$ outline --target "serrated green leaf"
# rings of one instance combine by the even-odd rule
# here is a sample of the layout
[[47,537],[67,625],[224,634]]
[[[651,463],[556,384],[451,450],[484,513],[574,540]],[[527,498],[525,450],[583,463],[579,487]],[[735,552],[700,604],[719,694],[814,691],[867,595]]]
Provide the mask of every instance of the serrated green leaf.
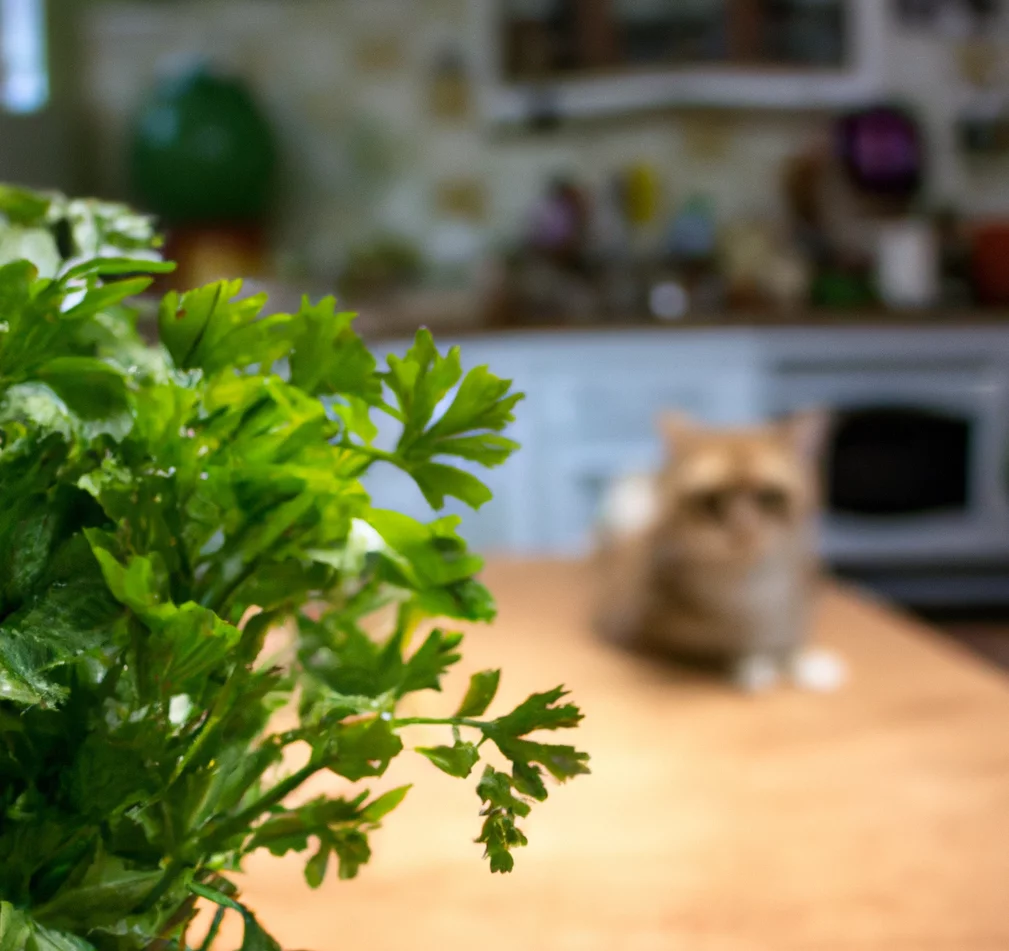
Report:
[[414,343],[403,360],[391,354],[387,360],[389,368],[383,379],[394,395],[404,427],[399,443],[399,450],[406,452],[415,441],[420,438],[438,406],[463,376],[458,348],[453,348],[444,357],[439,354],[429,331],[422,329],[417,332]]
[[36,925],[33,930],[27,945],[28,951],[95,951],[94,946],[89,942],[77,935],[72,933],[51,929]]
[[512,779],[515,790],[522,795],[530,797],[541,802],[548,798],[548,791],[543,779],[542,769],[526,760],[518,759],[512,762]]
[[480,758],[477,748],[471,743],[460,741],[451,746],[444,746],[421,748],[417,748],[417,752],[423,755],[441,770],[449,775],[459,778],[467,778]]
[[[511,392],[511,382],[497,378],[484,367],[478,367],[463,376],[458,350],[454,349],[443,357],[437,352],[429,332],[421,330],[404,359],[389,356],[389,371],[382,377],[395,396],[398,410],[394,415],[404,424],[397,448],[402,460],[393,460],[414,478],[429,504],[437,510],[444,506],[446,497],[454,497],[477,509],[492,498],[489,490],[475,475],[434,460],[439,457],[454,456],[490,466],[501,464],[518,445],[498,433],[513,421],[513,409],[523,395]],[[449,405],[440,418],[433,422],[436,410],[445,400]],[[447,399],[458,383],[454,396]]]
[[512,781],[508,775],[496,770],[488,764],[477,786],[477,793],[481,800],[487,804],[489,808],[503,809],[519,817],[527,817],[531,810],[528,802],[514,794]]
[[486,670],[475,674],[471,676],[468,689],[456,714],[456,717],[469,718],[482,716],[487,710],[496,696],[500,681],[501,670]]
[[358,398],[366,404],[375,404],[381,399],[382,383],[376,371],[376,360],[353,329],[353,322],[357,315],[349,312],[337,312],[335,299],[328,297],[313,306],[306,297],[294,319],[294,342],[290,357],[291,382],[313,394],[326,393]]
[[318,889],[324,882],[329,861],[331,849],[328,843],[323,842],[316,853],[307,861],[304,874],[306,882],[311,889]]
[[370,405],[364,399],[348,396],[343,404],[336,404],[332,406],[332,413],[343,421],[347,431],[350,435],[358,437],[363,445],[370,446],[379,433],[379,429],[370,416]]
[[265,847],[274,855],[281,856],[292,850],[305,851],[309,838],[314,836],[324,838],[332,834],[338,828],[361,825],[365,820],[362,805],[367,796],[366,792],[353,799],[320,797],[294,809],[279,811],[257,826],[248,847],[249,851]]
[[200,369],[209,374],[216,374],[230,367],[259,366],[264,373],[269,372],[275,362],[289,354],[298,331],[296,321],[291,315],[279,314],[263,317],[262,312],[266,302],[265,294],[241,298],[242,281],[222,281],[179,295],[173,293],[165,297],[159,310],[159,335],[178,369]]
[[480,836],[476,841],[485,846],[485,856],[489,859],[492,873],[510,873],[514,867],[514,858],[511,853],[513,849],[527,845],[528,839],[516,825],[515,818],[527,816],[530,810],[528,803],[513,794],[511,778],[488,765],[477,787],[477,793],[485,807],[482,813],[484,821]]
[[135,274],[164,274],[173,272],[176,268],[175,262],[161,260],[155,257],[100,257],[90,257],[74,265],[61,269],[59,276],[60,280],[67,282],[94,276],[115,276]]
[[26,914],[8,902],[2,901],[0,905],[0,951],[24,951],[31,932],[31,922]]
[[103,361],[87,357],[59,357],[48,361],[36,370],[36,376],[56,393],[70,411],[86,419],[96,419],[110,417],[127,411],[126,384],[121,372]]
[[29,426],[40,438],[55,432],[66,440],[70,438],[76,427],[76,422],[63,400],[48,385],[35,382],[14,385],[8,388],[0,400],[0,423],[17,422],[24,426],[26,433]]
[[528,845],[528,839],[518,828],[510,816],[496,811],[486,816],[479,838],[475,841],[485,845],[485,856],[489,861],[492,873],[506,874],[513,871],[515,862],[511,849]]
[[535,764],[540,764],[557,780],[563,782],[576,776],[590,774],[587,754],[567,745],[545,744],[522,740],[509,740],[495,737],[501,752],[512,761],[515,786],[523,794],[541,800],[546,798],[547,792],[541,778],[541,772]]
[[56,930],[77,931],[83,924],[95,928],[114,924],[128,916],[147,895],[161,877],[160,870],[130,869],[122,859],[99,852],[79,883],[63,888],[49,902],[33,910],[33,916],[41,923]]
[[498,432],[514,421],[513,408],[524,398],[522,394],[511,393],[511,381],[495,377],[487,367],[477,367],[467,374],[447,411],[426,433],[426,440],[434,443],[447,437],[460,435],[475,430],[489,430]]
[[176,366],[181,369],[187,369],[198,365],[196,358],[197,347],[207,327],[219,299],[229,291],[237,292],[237,288],[219,283],[182,296],[172,292],[164,297],[159,309],[159,339],[168,350]]
[[51,204],[51,198],[34,191],[6,184],[0,184],[0,212],[10,221],[16,224],[35,224],[44,220]]
[[356,828],[335,833],[330,839],[331,844],[339,859],[339,879],[344,880],[349,880],[356,877],[362,865],[366,864],[371,859],[371,851],[366,834]]
[[408,784],[392,790],[378,797],[367,805],[363,810],[361,814],[362,819],[369,823],[376,823],[380,821],[400,805],[412,787]]
[[495,720],[495,730],[501,734],[513,737],[521,737],[538,730],[550,730],[574,728],[584,718],[580,710],[573,704],[556,705],[569,693],[562,686],[550,691],[532,695],[511,713]]
[[335,753],[326,764],[331,771],[353,781],[357,781],[364,778],[381,776],[386,770],[391,760],[403,750],[403,744],[387,720],[381,717],[340,726],[326,743],[335,746]]
[[591,772],[588,767],[589,755],[568,745],[538,743],[524,740],[518,742],[517,750],[526,761],[542,764],[554,778],[563,782],[578,775],[587,775]]
[[64,312],[64,320],[78,320],[86,316],[93,315],[113,307],[130,298],[140,294],[151,285],[153,279],[146,277],[138,277],[101,285],[88,290],[80,301]]
[[21,703],[58,703],[66,694],[67,690],[60,670],[80,662],[88,652],[98,649],[107,636],[106,628],[120,613],[92,563],[92,569],[72,578],[55,580],[47,587],[43,587],[32,601],[6,618],[0,625],[0,675],[8,689],[6,696]]
[[457,468],[437,463],[423,463],[410,466],[409,471],[424,495],[429,505],[438,510],[443,508],[447,497],[456,498],[473,508],[478,509],[491,500],[493,496],[488,487],[473,475]]
[[162,661],[155,678],[163,695],[168,696],[189,692],[192,681],[201,682],[208,672],[216,669],[233,651],[241,639],[241,633],[236,626],[223,621],[212,611],[193,602],[187,603],[151,621],[151,628],[154,638],[152,655]]
[[440,690],[442,677],[447,670],[462,658],[457,649],[463,638],[461,634],[449,633],[436,629],[430,633],[418,650],[406,661],[400,681],[395,690],[398,696],[422,690]]
[[483,433],[475,435],[439,438],[437,442],[437,456],[453,456],[475,462],[487,467],[495,467],[504,463],[515,452],[521,447],[514,440],[492,433]]
[[366,519],[399,558],[392,567],[398,570],[397,580],[407,587],[423,590],[469,581],[483,566],[482,559],[469,553],[455,530],[459,519],[444,519],[425,525],[401,513],[385,510],[372,509]]
[[134,556],[124,565],[117,556],[115,539],[109,534],[96,529],[87,529],[85,534],[111,593],[119,602],[128,607],[144,620],[151,620],[171,614],[174,606],[169,603],[167,590],[168,580],[163,564],[157,557]]

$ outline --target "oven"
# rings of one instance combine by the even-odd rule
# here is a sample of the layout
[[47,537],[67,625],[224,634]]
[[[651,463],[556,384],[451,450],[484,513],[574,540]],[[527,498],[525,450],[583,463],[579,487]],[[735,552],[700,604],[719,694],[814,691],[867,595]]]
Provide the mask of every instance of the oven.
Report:
[[980,353],[947,357],[862,353],[851,357],[784,360],[772,375],[771,405],[778,414],[817,405],[830,411],[832,420],[823,456],[824,510],[821,538],[824,556],[839,572],[868,581],[898,599],[922,605],[988,601],[1009,604],[1009,494],[1007,490],[1007,422],[1009,415],[1007,375],[1000,361]]

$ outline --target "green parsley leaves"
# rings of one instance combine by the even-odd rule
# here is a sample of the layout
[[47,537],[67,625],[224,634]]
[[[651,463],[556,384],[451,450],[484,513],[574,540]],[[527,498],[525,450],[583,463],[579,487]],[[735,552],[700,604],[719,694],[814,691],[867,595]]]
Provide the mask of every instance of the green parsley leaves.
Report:
[[[209,951],[224,913],[244,918],[244,951],[279,951],[228,877],[255,850],[304,853],[306,883],[316,888],[330,875],[351,879],[370,858],[369,838],[408,790],[321,797],[293,808],[287,797],[324,770],[353,783],[379,778],[404,750],[405,729],[417,720],[398,714],[405,696],[437,690],[461,656],[462,637],[451,624],[492,620],[494,601],[477,579],[483,564],[458,535],[458,518],[418,520],[373,506],[362,480],[372,466],[395,466],[412,477],[435,510],[452,497],[477,508],[491,498],[481,480],[459,463],[498,466],[518,447],[504,435],[521,395],[483,366],[465,373],[457,350],[441,353],[423,329],[407,353],[381,367],[331,298],[280,315],[230,280],[162,300],[158,347],[143,344],[131,299],[172,266],[160,260],[151,222],[126,207],[0,187],[0,951],[188,951],[184,939],[199,897],[221,909],[201,951]],[[517,824],[549,786],[587,771],[585,754],[536,735],[576,726],[582,716],[559,689],[531,697],[511,712],[489,719],[501,674],[474,674],[454,715],[425,721],[445,728],[444,743],[417,751],[439,769],[460,779],[477,775],[484,847],[493,872],[512,870],[512,850],[526,842]],[[399,428],[394,449],[373,448],[380,414]],[[291,641],[280,659],[263,654],[268,632],[284,629]],[[285,749],[306,743],[307,763],[283,773]],[[511,769],[477,768],[488,752]],[[279,708],[288,707],[295,723],[274,727]]]

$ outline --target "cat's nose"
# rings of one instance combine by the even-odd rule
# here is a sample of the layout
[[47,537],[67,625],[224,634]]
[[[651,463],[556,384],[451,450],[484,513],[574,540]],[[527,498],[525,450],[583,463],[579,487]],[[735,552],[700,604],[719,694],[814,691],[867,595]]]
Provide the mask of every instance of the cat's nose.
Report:
[[737,534],[757,534],[760,530],[762,523],[761,515],[754,506],[744,499],[739,499],[733,505],[730,515],[729,523]]

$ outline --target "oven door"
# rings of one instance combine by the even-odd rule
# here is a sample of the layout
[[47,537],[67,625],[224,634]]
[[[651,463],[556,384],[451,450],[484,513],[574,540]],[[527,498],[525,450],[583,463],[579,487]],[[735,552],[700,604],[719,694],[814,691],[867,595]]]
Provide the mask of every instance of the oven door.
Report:
[[780,374],[772,403],[782,412],[818,405],[833,411],[833,422],[824,457],[824,512],[822,541],[825,556],[835,564],[852,565],[977,562],[1009,557],[1009,506],[1006,499],[1005,458],[1007,405],[1005,384],[999,374],[981,367],[935,371],[838,369]]

